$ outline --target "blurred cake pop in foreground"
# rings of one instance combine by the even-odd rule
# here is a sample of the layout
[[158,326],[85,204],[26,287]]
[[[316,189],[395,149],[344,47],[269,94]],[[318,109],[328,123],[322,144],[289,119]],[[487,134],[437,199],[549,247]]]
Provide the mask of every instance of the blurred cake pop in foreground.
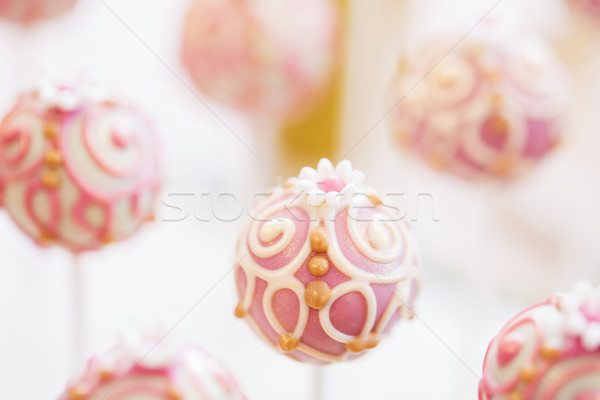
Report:
[[133,234],[142,223],[152,218],[152,208],[158,185],[157,151],[153,129],[148,120],[134,109],[102,93],[99,89],[84,85],[64,88],[42,83],[38,88],[23,94],[0,125],[0,202],[23,231],[41,245],[58,244],[74,252],[97,249],[112,241],[123,239]]
[[78,0],[0,0],[0,16],[12,20],[17,21],[21,23],[28,24],[44,18],[53,17],[68,11]]
[[183,43],[183,62],[198,88],[216,99],[249,113],[279,119],[304,112],[316,101],[331,77],[339,28],[337,10],[332,0],[194,0],[187,17]]
[[528,308],[510,321],[491,342],[484,361],[483,374],[479,390],[479,400],[547,400],[594,400],[600,398],[600,288],[594,288],[591,284],[581,283],[572,294],[557,294],[546,301]]
[[235,271],[239,302],[235,315],[245,319],[260,337],[289,356],[297,360],[323,364],[356,358],[375,346],[399,319],[413,317],[412,306],[419,290],[420,276],[419,258],[412,234],[398,209],[385,205],[375,191],[363,186],[363,173],[352,169],[350,161],[342,161],[335,169],[327,159],[319,161],[318,169],[303,168],[298,178],[289,178],[283,187],[275,187],[267,196],[256,203],[251,220],[247,223],[240,236],[237,254],[239,264]]
[[59,400],[240,400],[246,399],[235,380],[223,364],[195,345],[173,346],[167,339],[155,338],[141,338],[136,342],[131,341],[120,344],[104,354],[91,358],[83,372],[70,382]]
[[566,70],[554,51],[538,38],[522,33],[503,19],[488,17],[472,33],[460,40],[460,32],[422,42],[402,59],[399,73],[394,82],[391,99],[394,105],[391,122],[393,134],[402,147],[426,160],[434,168],[452,173],[468,180],[479,180],[489,178],[512,178],[529,169],[557,145],[563,133],[569,88]]

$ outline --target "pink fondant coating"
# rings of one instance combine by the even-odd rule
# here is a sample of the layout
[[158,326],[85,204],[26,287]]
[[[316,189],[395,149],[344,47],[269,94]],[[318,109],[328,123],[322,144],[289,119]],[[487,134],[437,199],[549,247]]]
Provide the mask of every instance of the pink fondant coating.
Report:
[[272,302],[275,315],[283,327],[288,331],[293,331],[298,323],[299,311],[300,307],[299,304],[299,300],[294,292],[288,289],[281,289],[275,293]]
[[341,332],[348,335],[355,336],[359,335],[366,321],[367,306],[363,296],[357,292],[352,292],[342,296],[334,302],[331,308],[330,316],[333,326]]
[[26,24],[42,19],[56,16],[69,10],[78,0],[0,0],[0,16]]
[[593,15],[599,18],[600,18],[600,0],[567,0],[572,3]]

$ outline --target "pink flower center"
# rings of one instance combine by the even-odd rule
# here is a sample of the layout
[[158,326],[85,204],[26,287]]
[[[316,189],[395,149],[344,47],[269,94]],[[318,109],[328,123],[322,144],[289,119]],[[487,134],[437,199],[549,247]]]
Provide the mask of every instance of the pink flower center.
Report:
[[344,181],[337,177],[334,176],[327,178],[317,184],[318,188],[326,193],[333,192],[341,192],[346,185]]
[[118,131],[113,131],[111,135],[111,140],[112,142],[117,148],[122,149],[126,148],[128,145],[128,140],[126,136],[122,133]]

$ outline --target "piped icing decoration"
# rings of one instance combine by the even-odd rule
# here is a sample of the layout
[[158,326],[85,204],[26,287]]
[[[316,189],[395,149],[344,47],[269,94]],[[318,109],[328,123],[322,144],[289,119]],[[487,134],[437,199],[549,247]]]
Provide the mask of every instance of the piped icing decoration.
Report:
[[577,285],[573,292],[556,294],[546,301],[530,307],[512,319],[491,342],[484,361],[483,374],[479,389],[479,400],[576,400],[600,398],[600,314],[600,287],[594,288],[588,281]]
[[71,9],[78,0],[0,0],[0,16],[5,18],[25,24],[29,24],[45,18],[55,17]]
[[91,358],[83,372],[70,381],[58,400],[245,400],[246,398],[236,381],[226,367],[199,347],[191,344],[183,345],[175,344],[167,338],[149,336],[137,338],[133,341],[129,340],[119,344],[104,354]]
[[420,263],[415,243],[409,228],[397,209],[384,204],[377,193],[363,185],[364,175],[352,169],[350,162],[342,161],[336,168],[327,160],[321,160],[316,170],[304,167],[298,178],[289,178],[283,186],[272,189],[271,194],[256,203],[252,215],[241,233],[237,253],[239,264],[235,270],[239,301],[234,314],[239,318],[244,318],[259,336],[283,353],[299,361],[323,364],[355,359],[376,346],[398,320],[411,317],[420,282]]
[[[394,137],[401,147],[420,157],[435,169],[451,173],[467,180],[500,179],[512,178],[528,170],[550,152],[560,141],[564,129],[570,91],[565,67],[553,50],[539,38],[523,33],[513,24],[500,17],[487,17],[477,29],[454,48],[455,38],[463,33],[449,33],[420,43],[404,55],[397,76],[394,80],[390,96],[395,107],[390,123]],[[449,48],[453,48],[452,52],[446,54]]]
[[75,252],[98,249],[111,242],[123,239],[133,234],[143,222],[151,219],[153,202],[157,192],[159,183],[155,134],[149,121],[136,110],[120,102],[97,87],[85,84],[73,86],[54,86],[45,82],[20,97],[14,107],[0,124],[0,181],[3,187],[0,202],[23,231],[41,245],[57,244]]
[[338,12],[334,2],[318,0],[289,0],[284,2],[277,0],[193,0],[187,15],[183,40],[182,59],[195,84],[203,93],[252,115],[263,117],[280,118],[297,116],[311,109],[322,96],[332,74],[340,30]]

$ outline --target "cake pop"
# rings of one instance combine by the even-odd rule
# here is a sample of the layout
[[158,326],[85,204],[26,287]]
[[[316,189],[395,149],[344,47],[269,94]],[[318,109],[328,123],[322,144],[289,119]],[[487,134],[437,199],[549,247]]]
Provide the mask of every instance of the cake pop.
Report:
[[75,4],[77,0],[0,0],[0,16],[12,20],[25,24],[29,24],[41,19],[53,17],[68,11]]
[[511,24],[499,18],[488,17],[473,32],[461,39],[459,35],[454,34],[421,43],[403,57],[392,91],[395,106],[391,119],[393,134],[401,146],[422,157],[434,168],[452,173],[468,180],[515,177],[528,169],[556,147],[563,133],[569,88],[565,67],[551,48],[539,38],[521,33]]
[[37,88],[23,94],[12,109],[0,124],[0,202],[23,231],[41,245],[58,244],[74,252],[97,249],[112,241],[123,239],[133,234],[143,222],[152,218],[152,207],[159,183],[155,137],[150,122],[134,109],[88,85],[65,87],[42,84]]
[[91,358],[83,372],[69,383],[59,400],[214,400],[242,400],[246,399],[232,375],[222,363],[208,354],[202,349],[194,345],[175,346],[158,338],[144,338],[135,343],[125,342],[116,346],[105,354]]
[[587,11],[592,14],[598,17],[600,17],[600,0],[568,0],[568,2],[582,9]]
[[329,0],[194,0],[187,16],[183,41],[183,62],[197,87],[203,92],[227,104],[254,115],[282,118],[304,112],[318,98],[331,77],[338,34],[338,16],[335,4]]
[[560,293],[541,303],[536,304],[525,310],[508,322],[491,342],[484,360],[483,375],[479,389],[479,400],[531,400],[535,399],[570,400],[586,400],[599,399],[600,393],[600,288],[594,288],[590,283],[582,283],[570,294]]
[[317,169],[303,168],[298,178],[289,178],[283,186],[272,189],[270,194],[256,203],[251,220],[245,225],[239,240],[235,273],[239,302],[235,311],[236,317],[245,318],[258,335],[285,354],[296,360],[324,364],[356,358],[375,346],[399,319],[413,317],[413,304],[419,290],[420,272],[418,253],[410,230],[398,209],[385,204],[374,190],[363,186],[363,173],[352,169],[350,161],[343,161],[335,168],[327,159],[321,159]]

